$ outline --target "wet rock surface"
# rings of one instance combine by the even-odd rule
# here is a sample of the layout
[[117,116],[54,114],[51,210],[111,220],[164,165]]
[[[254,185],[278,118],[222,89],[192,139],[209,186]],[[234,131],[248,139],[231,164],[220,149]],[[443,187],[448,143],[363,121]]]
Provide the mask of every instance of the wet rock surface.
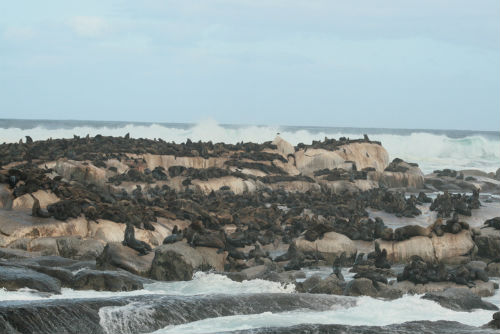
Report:
[[460,311],[471,311],[475,309],[498,310],[498,307],[491,303],[484,301],[478,296],[466,289],[461,289],[451,288],[445,290],[441,292],[431,292],[426,294],[421,298],[435,301],[442,306],[453,310]]
[[61,284],[60,281],[50,276],[30,269],[20,267],[2,266],[0,268],[0,288],[3,288],[7,290],[16,290],[26,288],[37,290],[41,292],[60,293]]
[[281,328],[264,328],[226,332],[224,334],[248,334],[252,333],[263,334],[291,333],[296,334],[308,334],[317,333],[334,334],[338,333],[353,334],[374,334],[383,333],[406,334],[414,333],[445,334],[452,334],[456,333],[460,334],[475,333],[493,334],[495,330],[490,330],[464,325],[458,322],[442,321],[415,321],[401,324],[382,326],[359,326],[337,325],[326,325],[307,324]]
[[[332,296],[299,294],[248,294],[239,296],[222,295],[216,296],[197,296],[187,297],[150,295],[144,296],[94,299],[83,299],[25,302],[3,303],[0,307],[0,329],[4,334],[33,333],[45,334],[62,333],[113,333],[124,332],[128,333],[151,332],[165,327],[214,317],[237,314],[256,314],[272,311],[281,312],[305,309],[324,311],[338,306],[351,307],[355,305],[355,300]],[[131,304],[140,305],[148,308],[150,316],[147,322],[138,322],[131,318],[126,306]]]

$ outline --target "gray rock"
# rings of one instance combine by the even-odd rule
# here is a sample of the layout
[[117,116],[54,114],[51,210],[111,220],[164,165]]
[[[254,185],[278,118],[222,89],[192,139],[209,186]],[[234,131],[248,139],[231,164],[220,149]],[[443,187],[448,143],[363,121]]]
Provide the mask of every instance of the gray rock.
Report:
[[495,263],[493,262],[489,264],[488,265],[486,269],[487,274],[492,277],[500,277],[500,263]]
[[79,237],[72,236],[70,237],[65,237],[57,238],[56,241],[60,256],[73,259],[82,260],[95,260],[103,251],[105,245],[102,241],[93,239],[83,239]]
[[110,271],[82,270],[75,275],[72,282],[71,287],[77,290],[115,291],[129,291],[143,289],[143,283],[147,281],[143,278],[126,272]]
[[342,295],[345,287],[345,282],[341,280],[335,275],[331,275],[323,280],[319,275],[314,275],[302,282],[297,284],[297,290],[301,292],[311,293],[316,294],[329,294]]
[[192,247],[185,242],[178,242],[171,244],[161,245],[155,249],[153,262],[151,266],[150,277],[157,280],[175,281],[180,280],[190,280],[195,271],[217,270],[222,272],[227,256],[227,252],[218,250],[214,248],[200,247]]
[[113,270],[119,268],[140,276],[149,276],[149,274],[155,254],[151,253],[141,256],[134,250],[119,243],[108,243],[105,247],[102,253],[96,260],[97,268],[102,269]]
[[499,257],[500,251],[500,237],[493,235],[483,235],[477,236],[474,240],[478,248],[478,256],[485,258],[491,259],[495,259]]
[[182,242],[177,242],[177,243],[160,246],[155,250],[154,257],[151,268],[151,278],[158,280],[169,281],[191,280],[194,272],[202,265],[203,261],[202,256],[193,248]]
[[422,298],[425,299],[432,300],[438,303],[442,306],[453,310],[460,311],[471,311],[474,309],[498,310],[498,307],[491,303],[484,301],[478,296],[467,289],[459,288],[450,288],[440,292],[430,292],[425,294]]
[[497,312],[493,314],[493,320],[491,321],[487,324],[482,327],[488,328],[499,329],[500,329],[500,312]]
[[30,269],[19,267],[0,266],[0,288],[4,288],[11,291],[17,290],[21,288],[28,288],[40,291],[41,292],[60,293],[61,283],[57,279],[42,273]]
[[358,278],[353,280],[348,283],[345,289],[345,294],[349,296],[368,296],[375,297],[379,294],[377,290],[370,279],[364,278]]

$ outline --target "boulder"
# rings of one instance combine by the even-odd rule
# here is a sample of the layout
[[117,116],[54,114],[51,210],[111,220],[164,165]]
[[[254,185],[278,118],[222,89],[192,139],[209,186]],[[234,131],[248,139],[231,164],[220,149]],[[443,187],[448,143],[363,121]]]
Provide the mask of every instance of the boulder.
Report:
[[405,188],[420,189],[424,188],[424,176],[419,167],[414,164],[410,164],[399,159],[394,159],[388,167],[381,173],[370,173],[370,178],[378,180],[380,186],[388,188]]
[[431,282],[424,284],[416,284],[412,282],[408,281],[401,281],[393,284],[392,288],[399,290],[403,294],[424,294],[428,292],[443,291],[449,288],[453,288],[466,289],[479,296],[484,297],[489,297],[494,295],[495,291],[495,284],[491,281],[487,282],[479,281],[474,281],[475,285],[471,288],[452,282]]
[[478,256],[489,259],[498,259],[500,252],[500,235],[491,234],[485,235],[484,234],[475,237],[474,241],[477,246],[478,250]]
[[352,168],[353,162],[359,170],[369,167],[373,168],[377,171],[383,171],[388,164],[389,158],[387,151],[380,145],[372,143],[353,143],[340,146],[338,150],[332,151],[321,148],[315,148],[304,150],[302,149],[294,153],[296,166],[299,172],[305,175],[312,175],[316,170],[342,168],[347,170]]
[[30,258],[34,257],[41,256],[41,252],[30,252],[19,249],[7,248],[0,248],[0,259],[21,259]]
[[277,146],[277,149],[280,154],[286,158],[291,154],[292,156],[295,152],[295,150],[293,146],[282,138],[280,136],[276,136],[272,143],[273,144]]
[[431,238],[423,236],[418,236],[402,241],[390,241],[378,240],[381,249],[386,249],[388,260],[399,263],[404,262],[408,262],[412,256],[418,256],[426,261],[441,261],[469,254],[474,248],[474,240],[473,242],[470,230],[464,230],[456,234],[445,233],[440,237],[433,235]]
[[472,239],[471,232],[468,230],[463,230],[456,234],[448,233],[444,233],[442,237],[434,236],[431,238],[434,249],[435,255],[438,260],[442,260],[458,256],[469,254],[474,247],[474,242]]
[[143,289],[143,283],[145,279],[126,272],[110,271],[82,270],[75,275],[72,281],[71,288],[78,290],[112,291],[130,291]]
[[417,236],[403,241],[397,242],[378,240],[381,249],[385,249],[387,252],[387,260],[398,263],[407,262],[412,256],[416,255],[422,258],[427,261],[431,261],[435,259],[434,250],[432,242],[430,238],[421,236]]
[[345,288],[345,294],[349,296],[368,296],[375,297],[379,294],[373,283],[371,279],[365,278],[356,278],[348,283]]
[[151,268],[151,278],[158,280],[170,281],[189,280],[192,278],[194,272],[198,270],[205,270],[214,269],[219,271],[223,271],[225,262],[227,256],[227,252],[219,252],[213,248],[202,247],[194,248],[190,246],[186,243],[181,241],[171,244],[163,245],[155,249],[153,262]]
[[500,277],[500,263],[497,263],[493,262],[488,264],[485,270],[490,277]]
[[323,279],[317,274],[310,277],[303,282],[296,284],[296,290],[303,293],[324,294],[329,294],[342,295],[346,284],[345,282],[341,280],[335,275],[331,275]]
[[95,260],[103,251],[105,244],[103,241],[92,239],[83,239],[80,237],[72,236],[70,237],[61,237],[56,239],[57,246],[58,250],[60,256],[73,259],[80,260]]
[[[493,315],[493,320],[492,320],[487,324],[482,327],[488,328],[499,329],[500,329],[500,312],[495,312]],[[500,174],[500,168],[498,171],[497,169],[497,174]],[[500,180],[500,177],[499,178]]]
[[40,208],[45,209],[50,205],[55,203],[60,200],[55,194],[50,191],[42,190],[37,191],[30,194],[25,194],[14,199],[12,205],[12,209],[21,210],[29,210],[32,208],[35,201],[34,198],[38,199],[40,206]]
[[119,243],[108,243],[104,248],[103,252],[96,260],[97,267],[100,269],[122,269],[137,275],[144,276],[148,276],[150,271],[154,256],[153,252],[140,257],[136,251]]
[[453,288],[445,289],[447,290],[426,293],[422,298],[425,299],[432,300],[438,303],[442,306],[456,311],[471,311],[475,309],[498,310],[498,307],[491,303],[484,301],[478,296],[467,289]]
[[38,238],[30,240],[27,245],[27,250],[30,251],[40,252],[43,256],[58,255],[59,255],[56,238],[52,237],[40,237],[42,238]]
[[48,275],[26,268],[16,267],[0,266],[0,288],[4,288],[7,290],[12,291],[24,288],[28,288],[40,291],[41,292],[60,293],[61,283],[56,279]]
[[100,185],[104,186],[107,180],[106,175],[106,170],[97,167],[91,164],[86,164],[82,161],[77,161],[71,160],[61,159],[56,162],[54,167],[55,171],[60,175],[67,180],[74,180],[79,182],[83,184],[93,184]]
[[294,240],[295,249],[304,253],[311,253],[309,254],[319,253],[324,257],[328,264],[333,264],[333,261],[344,252],[347,258],[354,258],[357,252],[356,244],[350,239],[344,235],[334,232],[328,232],[324,234],[322,239],[318,239],[311,241],[306,240],[304,236],[302,236]]

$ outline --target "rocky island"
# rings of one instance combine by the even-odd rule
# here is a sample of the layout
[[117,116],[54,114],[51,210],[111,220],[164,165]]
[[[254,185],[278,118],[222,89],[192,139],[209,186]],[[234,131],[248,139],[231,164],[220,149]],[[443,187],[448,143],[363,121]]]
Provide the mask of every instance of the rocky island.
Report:
[[[272,142],[231,144],[204,142],[169,143],[159,139],[134,139],[129,136],[110,137],[98,136],[34,141],[29,137],[18,143],[0,144],[0,288],[4,291],[25,291],[41,297],[52,296],[50,301],[11,302],[0,305],[0,332],[8,334],[31,333],[147,333],[170,326],[216,317],[309,309],[318,311],[356,306],[361,295],[384,301],[418,297],[455,311],[487,310],[491,321],[480,328],[449,321],[418,321],[380,327],[336,325],[296,325],[289,328],[261,329],[257,333],[336,333],[341,330],[346,333],[405,333],[417,330],[432,333],[492,333],[500,329],[498,307],[487,298],[498,294],[500,267],[500,168],[495,174],[472,170],[438,170],[425,176],[416,162],[391,159],[381,142],[348,138],[330,139],[294,146],[278,136]],[[173,296],[169,293],[138,295],[133,293],[166,282],[190,281],[204,272],[234,282],[267,281],[294,292],[186,297]],[[66,291],[115,292],[115,298],[56,298]],[[138,306],[132,313],[123,312],[124,307],[146,302],[148,313]]]

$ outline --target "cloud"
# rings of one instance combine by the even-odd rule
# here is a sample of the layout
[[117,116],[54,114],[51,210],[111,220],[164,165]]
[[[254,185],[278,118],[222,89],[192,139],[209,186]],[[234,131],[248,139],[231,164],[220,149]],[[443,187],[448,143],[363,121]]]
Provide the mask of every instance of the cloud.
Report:
[[104,19],[100,17],[94,16],[75,16],[70,21],[70,25],[73,29],[75,33],[83,37],[98,37],[103,35],[107,33],[110,29],[110,24]]
[[35,37],[37,35],[36,34],[35,30],[30,27],[26,26],[10,26],[12,27],[7,27],[3,34],[4,39],[9,40],[29,40]]

